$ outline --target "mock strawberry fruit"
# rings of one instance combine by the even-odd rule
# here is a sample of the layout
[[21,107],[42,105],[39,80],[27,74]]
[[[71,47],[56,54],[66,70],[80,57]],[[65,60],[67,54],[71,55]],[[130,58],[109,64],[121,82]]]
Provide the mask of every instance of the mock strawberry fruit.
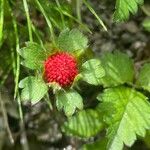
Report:
[[78,73],[77,62],[75,58],[70,54],[66,52],[56,52],[56,53],[48,57],[44,64],[44,74],[45,80],[49,83],[54,82],[58,83],[61,87],[66,87],[71,85],[74,80],[74,79]]

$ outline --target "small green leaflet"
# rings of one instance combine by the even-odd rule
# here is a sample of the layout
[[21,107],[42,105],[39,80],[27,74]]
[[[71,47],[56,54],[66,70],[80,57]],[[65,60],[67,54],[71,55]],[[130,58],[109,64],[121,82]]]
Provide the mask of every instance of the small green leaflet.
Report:
[[150,31],[150,17],[149,19],[145,19],[142,24],[146,31],[147,30],[149,33]]
[[150,63],[146,63],[148,64],[143,64],[145,65],[141,68],[137,81],[137,85],[138,85],[144,88],[144,89],[149,91],[150,93]]
[[116,10],[115,10],[113,18],[115,22],[121,22],[127,20],[129,17],[130,13],[135,14],[138,10],[138,5],[142,5],[144,2],[144,0],[116,0],[116,7],[115,5]]
[[56,95],[56,105],[58,109],[58,110],[62,110],[63,109],[66,115],[66,116],[70,116],[73,115],[76,109],[77,108],[81,110],[82,108],[83,110],[83,105],[82,98],[79,93],[78,94],[75,90],[71,89],[68,89],[70,90],[64,91],[62,90],[57,92]]
[[84,138],[88,138],[97,134],[99,133],[97,132],[100,132],[103,128],[102,118],[97,111],[90,109],[86,109],[88,110],[84,110],[79,112],[74,116],[71,119],[70,117],[66,123],[65,121],[63,128],[62,128],[65,133]]
[[72,52],[82,51],[86,49],[87,48],[88,40],[78,29],[74,29],[70,30],[69,29],[65,29],[65,30],[61,32],[58,38],[58,48],[65,51]]
[[144,137],[146,132],[146,129],[150,129],[150,104],[147,100],[148,98],[146,97],[141,93],[133,89],[121,86],[120,87],[110,88],[105,90],[104,93],[99,95],[98,98],[103,103],[109,103],[114,106],[114,113],[110,112],[110,114],[108,110],[107,117],[106,115],[107,119],[106,123],[108,124],[107,137],[108,135],[108,150],[122,150],[124,144],[130,147],[131,147],[137,138],[137,134],[139,136]]
[[97,59],[93,59],[86,61],[82,66],[81,70],[81,74],[83,78],[83,80],[90,84],[97,85],[101,84],[100,83],[100,79],[105,76],[105,71],[102,66],[101,63],[101,61]]
[[118,52],[110,53],[106,53],[102,56],[101,61],[102,61],[102,65],[104,68],[106,73],[104,77],[101,79],[101,83],[102,83],[104,87],[110,87],[115,86],[126,83],[131,83],[133,81],[134,73],[134,67],[133,62],[127,55],[117,51]]
[[48,90],[48,86],[44,83],[43,79],[31,76],[27,77],[20,81],[19,86],[21,89],[22,87],[21,96],[21,100],[24,101],[31,101],[31,102],[33,105],[40,101],[45,95],[46,94]]
[[23,65],[31,69],[38,69],[42,67],[43,65],[43,63],[46,58],[46,53],[41,46],[36,43],[32,42],[27,42],[26,45],[27,46],[19,50],[19,54],[25,59],[22,61],[22,65]]

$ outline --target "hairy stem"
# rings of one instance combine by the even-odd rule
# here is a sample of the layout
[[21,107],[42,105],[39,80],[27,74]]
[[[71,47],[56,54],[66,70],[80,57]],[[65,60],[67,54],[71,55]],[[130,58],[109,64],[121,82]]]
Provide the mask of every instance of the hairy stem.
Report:
[[17,56],[16,65],[15,82],[15,86],[14,99],[17,99],[18,107],[19,111],[20,121],[21,137],[20,142],[21,142],[23,150],[29,150],[29,148],[26,134],[25,129],[23,117],[23,113],[22,109],[20,96],[18,90],[19,77],[20,73],[20,57],[18,51],[20,47],[19,44],[19,39],[18,32],[17,23],[15,19],[14,15],[10,6],[8,2],[8,4],[10,13],[11,13],[12,21],[14,29],[14,33],[16,40],[16,52]]
[[[60,14],[63,26],[65,29],[65,22],[63,12],[62,14],[60,10],[60,13]],[[59,0],[55,0],[57,5],[59,9],[61,10],[61,4],[60,6]]]
[[91,6],[86,0],[83,0],[83,2],[87,7],[90,11],[95,17],[99,22],[105,31],[107,31],[107,28],[101,19],[97,14],[93,8]]
[[76,11],[77,17],[80,22],[82,22],[81,13],[82,0],[76,0]]
[[54,45],[55,43],[55,38],[53,29],[52,24],[44,9],[38,0],[35,0],[41,12],[45,18],[46,21],[48,25],[50,31],[51,37],[50,37]]
[[27,3],[27,1],[25,0],[23,0],[23,3],[24,7],[27,20],[28,27],[29,35],[29,40],[32,41],[33,41],[32,32],[32,23],[30,19],[29,10]]
[[4,0],[0,0],[0,48],[2,44],[3,33],[3,29],[4,19]]

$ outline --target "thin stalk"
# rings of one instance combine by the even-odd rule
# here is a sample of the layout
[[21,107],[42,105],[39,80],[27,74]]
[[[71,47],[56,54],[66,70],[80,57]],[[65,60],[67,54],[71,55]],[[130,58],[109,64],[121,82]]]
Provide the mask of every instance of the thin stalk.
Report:
[[77,17],[80,22],[82,22],[81,12],[82,0],[76,0],[76,11]]
[[61,10],[64,15],[70,18],[76,22],[83,27],[90,33],[92,33],[92,32],[86,25],[82,23],[77,19],[73,16],[67,12],[63,10]]
[[19,50],[19,40],[18,33],[17,24],[15,20],[13,19],[14,30],[16,39],[16,51],[17,57],[16,64],[17,62],[16,67],[16,71],[15,82],[15,86],[14,99],[16,99],[18,92],[18,85],[19,81],[20,69],[20,57],[18,52]]
[[44,45],[43,42],[41,38],[37,32],[36,30],[37,30],[35,26],[32,24],[32,29],[40,43],[40,44],[44,49]]
[[141,8],[144,13],[148,16],[150,17],[150,11],[144,6],[141,7]]
[[14,77],[16,73],[16,68],[15,57],[14,48],[12,46],[11,51],[12,64],[13,71]]
[[103,22],[100,18],[95,11],[91,6],[86,0],[83,0],[83,2],[87,7],[90,11],[95,17],[99,22],[105,31],[107,31],[107,28]]
[[4,75],[2,75],[2,78],[0,82],[0,87],[2,87],[8,77],[9,74],[12,68],[13,67],[9,67]]
[[4,121],[4,123],[6,130],[8,134],[8,136],[10,140],[11,143],[14,144],[14,140],[10,129],[9,127],[7,113],[5,107],[5,105],[2,98],[1,93],[0,91],[0,104],[1,108],[0,106],[1,109]]
[[4,18],[4,0],[0,0],[0,48],[2,44],[3,32]]
[[20,71],[20,57],[18,51],[20,46],[19,45],[19,39],[18,32],[17,23],[15,19],[12,11],[10,5],[9,7],[9,2],[8,4],[10,13],[11,13],[12,20],[13,24],[14,30],[16,41],[16,52],[17,56],[16,67],[15,85],[14,99],[17,99],[18,106],[20,119],[20,123],[21,135],[21,139],[20,141],[22,145],[23,150],[29,150],[29,148],[26,134],[25,129],[23,117],[23,113],[22,109],[20,96],[18,90],[18,86]]
[[32,30],[32,23],[30,18],[28,5],[26,0],[23,0],[23,3],[24,7],[27,20],[28,28],[29,36],[29,40],[32,41],[33,41]]
[[49,97],[49,94],[46,94],[45,100],[47,103],[51,111],[52,109],[53,111],[53,107]]
[[46,13],[44,9],[38,0],[35,0],[40,10],[43,15],[44,16],[49,28],[50,32],[50,38],[51,38],[54,45],[55,45],[55,38],[53,29],[52,24]]
[[56,22],[58,21],[55,21],[55,19],[51,17],[49,17],[49,18],[56,28],[57,27],[59,29],[61,29],[60,25]]
[[23,114],[21,103],[20,95],[18,93],[17,97],[17,101],[19,109],[20,122],[21,132],[22,133],[21,136],[21,142],[23,150],[29,150],[29,147],[26,134],[25,129],[24,123]]
[[15,100],[18,93],[18,86],[20,71],[20,57],[18,52],[19,50],[19,39],[18,32],[17,23],[15,19],[14,15],[10,6],[8,2],[7,3],[11,17],[12,17],[12,22],[14,30],[14,32],[16,43],[16,49],[15,47],[17,57],[16,60],[15,69],[14,73],[15,79],[15,87],[14,94],[14,98]]
[[[63,26],[65,29],[65,23],[64,16],[60,11],[60,14]],[[60,10],[61,10],[61,4],[60,6],[59,0],[55,0],[57,5]]]

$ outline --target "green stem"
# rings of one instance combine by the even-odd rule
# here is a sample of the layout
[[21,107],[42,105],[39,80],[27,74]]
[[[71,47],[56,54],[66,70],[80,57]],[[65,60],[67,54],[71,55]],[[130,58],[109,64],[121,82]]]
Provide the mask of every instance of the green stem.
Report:
[[32,43],[33,40],[32,33],[32,23],[30,19],[29,13],[29,9],[27,3],[27,1],[25,0],[23,0],[23,3],[24,7],[27,20],[28,27],[29,35],[29,39]]
[[[63,26],[65,29],[65,24],[64,15],[60,12],[62,11],[59,12],[60,14]],[[59,2],[59,0],[55,0],[57,5],[59,9],[60,10],[61,10],[61,6]]]
[[43,15],[44,16],[49,28],[51,36],[49,37],[51,38],[54,45],[55,45],[55,38],[53,29],[52,24],[45,11],[42,6],[38,0],[35,0],[39,8]]
[[82,22],[81,13],[82,0],[76,0],[76,11],[77,17],[80,22]]
[[19,38],[18,34],[17,23],[15,19],[14,15],[10,6],[8,2],[7,3],[11,17],[12,17],[13,29],[14,27],[14,33],[16,41],[16,46],[15,50],[16,48],[16,53],[17,57],[15,67],[15,75],[14,73],[15,77],[15,87],[14,94],[14,98],[15,100],[18,93],[18,84],[19,80],[20,68],[20,57],[18,52],[19,50]]
[[141,8],[144,13],[148,16],[150,17],[150,11],[148,10],[147,9],[145,6],[142,6]]
[[92,33],[90,29],[84,24],[82,23],[77,19],[73,16],[67,12],[63,10],[62,9],[62,13],[66,16],[70,18],[76,22],[83,27],[90,33]]
[[13,71],[14,77],[16,73],[16,69],[15,56],[14,49],[15,48],[11,47],[11,52],[12,64]]
[[12,68],[11,65],[7,70],[5,74],[2,75],[2,78],[0,82],[0,87],[2,87],[8,77],[9,74]]
[[3,33],[3,29],[4,19],[4,0],[0,0],[0,48],[2,44]]
[[20,74],[20,57],[18,52],[19,50],[19,40],[18,33],[17,24],[15,20],[13,22],[15,35],[16,39],[16,48],[17,60],[16,71],[15,82],[15,86],[14,99],[17,97],[18,91],[19,76]]
[[18,32],[17,23],[15,19],[11,8],[9,4],[8,2],[8,4],[10,13],[11,13],[12,20],[13,24],[14,30],[16,41],[16,48],[17,60],[16,71],[15,82],[15,86],[14,99],[17,99],[18,106],[20,119],[21,136],[21,140],[20,141],[22,145],[23,150],[29,150],[29,148],[26,134],[25,129],[23,117],[23,113],[22,109],[20,96],[18,90],[19,77],[20,73],[20,57],[18,52],[19,48],[19,39]]
[[49,93],[48,95],[47,93],[45,99],[51,111],[52,109],[53,111],[53,107],[49,97]]
[[40,36],[37,31],[36,27],[32,24],[32,29],[40,43],[40,44],[44,49],[44,45],[42,40]]
[[103,22],[100,18],[95,11],[91,6],[86,0],[83,0],[84,3],[90,11],[95,17],[99,22],[104,29],[106,32],[107,30],[107,28]]
[[22,135],[21,133],[21,138],[22,140],[20,141],[24,141],[20,144],[22,144],[23,150],[29,150],[29,147],[26,134],[25,129],[24,123],[23,114],[21,103],[20,95],[18,93],[17,97],[17,101],[19,108],[20,123],[21,131]]

